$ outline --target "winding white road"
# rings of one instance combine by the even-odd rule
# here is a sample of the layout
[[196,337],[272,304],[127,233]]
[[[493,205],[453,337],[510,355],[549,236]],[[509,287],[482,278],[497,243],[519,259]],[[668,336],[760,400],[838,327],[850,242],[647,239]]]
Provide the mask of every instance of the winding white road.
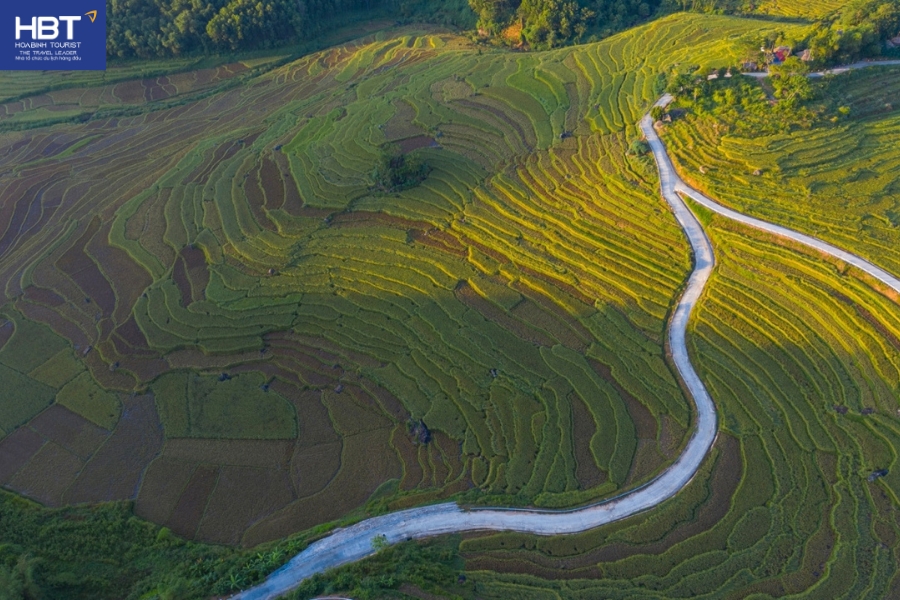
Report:
[[[313,543],[256,587],[233,596],[234,600],[268,600],[278,598],[315,574],[362,559],[375,553],[373,539],[382,536],[390,545],[405,540],[476,530],[498,530],[550,535],[577,533],[628,517],[654,507],[673,496],[693,478],[713,443],[717,433],[717,418],[714,403],[690,362],[685,341],[686,330],[691,311],[697,302],[714,267],[714,256],[711,244],[701,225],[678,194],[684,194],[711,211],[749,226],[802,243],[853,265],[900,293],[900,280],[866,260],[812,237],[738,213],[721,205],[686,185],[677,174],[650,117],[646,114],[640,125],[657,162],[662,194],[688,238],[693,251],[694,268],[668,326],[669,348],[678,373],[689,391],[696,408],[696,421],[694,431],[681,456],[664,472],[647,484],[613,499],[595,505],[566,511],[490,508],[463,509],[453,502],[415,508],[368,519],[351,526],[335,530],[331,535]],[[664,107],[673,100],[667,94],[656,103]],[[859,68],[874,65],[865,62]]]
[[[852,70],[856,70],[876,66],[900,66],[900,60],[882,60],[878,61],[861,61],[851,64],[808,74],[809,78],[819,78],[830,75],[837,75],[845,73]],[[770,76],[766,70],[761,72],[752,72],[742,73],[746,76],[761,79]]]
[[[717,427],[715,407],[705,387],[690,362],[685,342],[686,329],[690,314],[715,266],[712,247],[700,224],[675,191],[680,182],[647,115],[641,125],[648,137],[653,136],[663,194],[688,237],[694,253],[694,268],[669,324],[669,346],[676,367],[695,404],[696,420],[694,431],[683,452],[672,466],[646,485],[608,501],[588,507],[565,511],[489,508],[464,509],[452,502],[410,509],[368,519],[349,527],[339,529],[327,537],[315,542],[258,586],[236,595],[234,599],[249,600],[273,599],[287,592],[312,575],[374,554],[373,539],[382,535],[390,545],[405,540],[473,530],[502,530],[544,535],[577,533],[624,518],[654,507],[673,496],[687,484],[696,473],[716,437]],[[665,98],[659,102],[665,105],[671,98]]]

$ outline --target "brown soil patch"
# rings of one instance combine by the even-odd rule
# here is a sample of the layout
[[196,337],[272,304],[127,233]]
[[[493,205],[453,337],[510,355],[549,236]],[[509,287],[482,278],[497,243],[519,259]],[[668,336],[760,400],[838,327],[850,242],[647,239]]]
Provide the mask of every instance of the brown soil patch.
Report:
[[144,90],[141,80],[135,80],[117,84],[114,88],[114,94],[121,102],[129,104],[139,104],[143,102],[144,98]]
[[168,94],[163,88],[157,79],[145,79],[141,82],[144,88],[144,100],[149,102],[166,98]]
[[203,465],[196,469],[180,497],[169,519],[165,525],[178,535],[193,540],[207,505],[209,497],[215,487],[219,472],[218,467]]
[[397,422],[405,423],[411,416],[401,402],[387,390],[369,380],[361,378],[359,382],[361,386],[375,398],[380,405],[383,411]]
[[197,465],[160,457],[150,464],[144,477],[135,504],[135,515],[158,524],[163,524],[167,522],[190,479]]
[[296,497],[286,473],[280,469],[265,469],[246,467],[225,466],[221,468],[217,484],[208,502],[205,513],[197,533],[197,539],[213,543],[238,544],[244,532],[251,524],[285,506]]
[[423,478],[424,474],[421,466],[418,460],[418,449],[413,443],[407,431],[406,425],[401,423],[394,428],[391,439],[392,445],[397,452],[403,465],[403,476],[399,488],[404,491],[413,490],[423,483]]
[[575,392],[569,394],[569,400],[572,407],[573,417],[573,440],[576,462],[576,477],[582,489],[590,489],[604,482],[608,479],[607,475],[598,468],[590,446],[590,441],[596,433],[596,424],[593,417],[580,397]]
[[29,427],[42,436],[64,448],[83,460],[87,460],[108,437],[109,432],[81,416],[58,404],[54,404],[29,422]]
[[451,437],[443,432],[438,431],[433,434],[432,443],[439,448],[442,454],[441,460],[445,461],[450,471],[446,481],[448,482],[454,480],[461,475],[465,467],[462,461],[462,456],[461,443]]
[[84,295],[82,299],[72,298],[68,300],[75,302],[81,300],[87,303],[88,299],[96,304],[104,315],[110,316],[114,310],[116,302],[114,293],[109,283],[97,266],[85,252],[85,247],[101,226],[99,218],[93,218],[87,229],[78,241],[57,260],[56,265],[60,270],[68,275],[81,289]]
[[567,326],[558,313],[562,310],[559,306],[545,307],[532,294],[510,310],[510,314],[535,329],[539,328],[552,337],[553,341],[552,345],[559,343],[582,354],[587,350],[588,344],[574,334],[573,330]]
[[57,444],[50,442],[42,447],[15,475],[8,484],[14,491],[50,506],[58,506],[62,504],[62,495],[75,479],[84,464],[81,459]]
[[218,145],[195,169],[192,173],[187,176],[185,183],[195,183],[205,185],[215,168],[223,161],[230,159],[241,149],[241,145],[236,140],[229,142],[224,142]]
[[188,246],[182,250],[181,254],[186,270],[187,275],[191,283],[193,301],[200,301],[205,299],[205,291],[209,283],[210,275],[204,252],[200,249],[193,246]]
[[25,316],[34,321],[48,325],[55,333],[68,340],[72,343],[76,350],[86,348],[91,342],[80,328],[70,320],[63,318],[55,311],[46,307],[26,302],[17,302],[15,306]]
[[620,385],[618,381],[612,376],[611,369],[606,365],[596,360],[588,358],[587,360],[592,369],[615,388],[626,407],[634,425],[637,439],[657,441],[659,433],[659,425],[649,410]]
[[181,306],[186,307],[192,303],[192,292],[190,282],[187,277],[186,268],[181,256],[179,255],[174,264],[172,274],[172,278],[179,291],[181,298]]
[[297,216],[320,216],[323,218],[328,215],[331,211],[314,209],[304,209],[304,203],[291,173],[287,159],[282,153],[275,153],[274,159],[278,169],[280,178],[283,184],[284,196],[283,209],[290,214]]
[[246,175],[243,184],[244,193],[247,200],[247,205],[253,215],[255,220],[261,227],[270,231],[277,231],[275,224],[268,217],[265,210],[266,198],[264,193],[259,184],[259,174],[258,169],[251,169]]
[[340,517],[363,504],[380,485],[389,479],[400,478],[402,474],[400,463],[390,445],[390,429],[381,429],[345,437],[342,458],[342,467],[330,484],[318,494],[297,500],[251,527],[245,535],[242,541],[245,546],[254,546],[263,542],[281,538],[291,534]]
[[337,474],[341,466],[342,443],[339,441],[303,447],[298,447],[291,461],[291,475],[298,497],[306,497],[317,493],[326,487]]
[[87,249],[99,264],[102,271],[115,291],[118,301],[115,317],[116,322],[120,323],[128,319],[131,315],[131,310],[144,290],[153,282],[146,270],[133,261],[125,251],[107,244],[108,238],[112,220],[104,225],[88,244]]
[[28,287],[24,291],[24,296],[26,300],[52,307],[56,307],[65,303],[65,299],[64,299],[50,289],[39,287],[33,285]]
[[33,455],[38,452],[45,443],[43,438],[27,427],[21,427],[0,441],[0,483],[6,484],[22,466],[24,466]]
[[401,140],[398,143],[401,152],[404,154],[411,152],[415,150],[428,147],[431,148],[440,148],[439,144],[433,137],[421,135]]
[[286,469],[292,453],[294,441],[266,440],[193,439],[184,438],[168,439],[162,455],[167,459],[196,464],[208,464],[276,468]]
[[459,239],[448,233],[433,228],[428,230],[411,229],[409,232],[410,237],[413,241],[421,244],[427,247],[433,248],[460,258],[466,258],[468,255],[468,249],[461,243]]
[[[433,443],[429,443],[426,447],[432,467],[432,475],[435,487],[441,487],[447,483],[451,472],[449,466],[442,455],[437,444],[433,440]],[[437,433],[433,435],[436,439]]]
[[127,344],[131,349],[138,350],[144,350],[150,353],[148,341],[139,327],[133,315],[128,320],[117,328],[115,332],[117,336]]
[[259,183],[262,187],[264,195],[264,204],[270,210],[283,208],[285,200],[285,185],[282,175],[273,159],[268,156],[264,156],[261,160],[261,164],[259,170]]
[[6,221],[7,225],[5,232],[0,238],[0,255],[4,255],[9,249],[13,247],[21,234],[26,229],[25,224],[29,214],[40,213],[45,192],[55,183],[56,177],[51,176],[37,181],[30,188],[26,189],[16,199],[15,192],[11,193],[4,202],[3,210],[0,210],[0,222]]
[[162,445],[163,437],[162,427],[157,414],[153,397],[149,395],[128,398],[123,404],[122,414],[115,430],[86,465],[64,499],[68,503],[107,501],[133,498],[137,494],[140,480],[145,468],[158,453]]
[[525,323],[511,316],[501,308],[478,294],[467,282],[463,281],[455,288],[454,292],[458,300],[483,316],[486,320],[495,322],[524,341],[535,345],[549,347],[555,346],[555,341],[544,332],[530,327]]

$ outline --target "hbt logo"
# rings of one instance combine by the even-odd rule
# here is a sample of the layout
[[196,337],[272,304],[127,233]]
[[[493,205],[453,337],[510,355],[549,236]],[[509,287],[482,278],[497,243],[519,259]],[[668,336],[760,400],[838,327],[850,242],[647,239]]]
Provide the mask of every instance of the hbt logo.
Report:
[[[74,22],[81,20],[82,16],[69,16],[49,17],[45,16],[37,17],[31,17],[31,25],[22,24],[20,17],[16,16],[16,40],[21,39],[21,32],[30,31],[32,39],[43,40],[56,40],[59,36],[59,30],[60,22],[66,22],[66,39],[72,41],[73,37]],[[85,16],[89,16],[92,23],[96,19],[97,11],[89,11]]]

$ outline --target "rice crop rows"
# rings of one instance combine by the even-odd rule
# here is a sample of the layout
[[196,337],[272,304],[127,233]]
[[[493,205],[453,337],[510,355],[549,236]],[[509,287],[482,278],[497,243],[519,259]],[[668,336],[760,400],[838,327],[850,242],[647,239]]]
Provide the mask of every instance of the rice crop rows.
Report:
[[[900,359],[900,312],[894,303],[851,274],[839,274],[817,255],[797,250],[714,217],[709,229],[720,262],[694,320],[689,338],[693,360],[719,407],[723,429],[706,469],[679,495],[650,514],[575,536],[540,538],[516,534],[500,534],[463,541],[460,547],[481,596],[493,597],[638,598],[808,597],[819,598],[894,597],[900,588],[896,560],[898,481],[892,476],[896,460]],[[868,475],[883,468],[889,475],[874,480]]]
[[821,101],[850,109],[850,117],[833,123],[824,120],[811,129],[749,138],[733,131],[731,124],[693,118],[672,124],[667,135],[667,141],[682,172],[691,182],[737,210],[817,236],[838,246],[847,248],[893,272],[900,272],[900,262],[895,252],[900,222],[896,174],[900,161],[896,140],[900,123],[900,108],[895,101],[900,88],[897,68],[886,67],[868,71],[853,72],[816,84]]
[[[689,268],[688,248],[657,192],[652,165],[626,153],[638,117],[655,97],[657,74],[677,63],[719,66],[735,63],[734,39],[774,24],[719,16],[674,15],[597,44],[543,53],[476,52],[459,37],[405,30],[324,51],[177,106],[162,105],[158,94],[202,89],[200,78],[65,89],[46,93],[56,103],[118,102],[142,107],[133,114],[5,134],[0,142],[0,284],[10,302],[0,310],[0,369],[26,393],[0,402],[0,477],[4,485],[49,504],[132,498],[137,512],[185,537],[252,546],[355,513],[374,501],[391,510],[464,493],[468,501],[562,507],[588,502],[644,482],[675,457],[692,423],[687,403],[665,360],[664,320]],[[721,265],[692,327],[693,358],[722,411],[723,430],[712,457],[686,491],[651,514],[573,537],[544,539],[507,534],[465,540],[462,551],[484,597],[708,597],[749,596],[888,597],[894,590],[896,477],[893,468],[900,326],[895,305],[835,264],[714,224]],[[732,140],[703,151],[709,129],[671,128],[685,170],[697,154],[709,169],[711,194],[745,208],[715,183],[741,172],[732,165],[750,149],[772,177],[743,178],[776,187],[773,163],[800,172],[845,145],[830,140],[884,140],[894,132],[887,116],[827,130],[815,146],[785,139],[790,158],[772,156],[768,141]],[[371,176],[382,154],[394,148],[422,159],[432,169],[421,185],[397,192],[378,191]],[[887,204],[866,243],[850,246],[892,270]],[[850,238],[847,219],[818,217],[809,232],[833,231],[835,244]],[[889,152],[859,180],[891,184]],[[796,198],[785,191],[759,213],[776,220]],[[42,97],[15,114],[49,109]],[[51,486],[37,475],[49,469],[61,475]],[[890,475],[868,483],[867,473],[887,467]],[[850,152],[827,160],[856,161]]]

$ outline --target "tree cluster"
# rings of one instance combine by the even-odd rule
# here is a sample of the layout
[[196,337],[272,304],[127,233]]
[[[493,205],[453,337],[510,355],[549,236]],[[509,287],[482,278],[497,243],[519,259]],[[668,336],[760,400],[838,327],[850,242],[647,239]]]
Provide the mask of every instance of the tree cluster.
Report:
[[356,11],[377,8],[379,0],[107,0],[108,31],[107,42],[107,54],[111,57],[152,57],[175,56],[198,51],[212,52],[271,47],[293,42],[321,31],[323,22],[339,24],[337,16]]
[[[377,191],[390,193],[405,190],[419,185],[430,174],[431,168],[416,154],[404,154],[395,150],[382,155],[373,174],[374,183]],[[424,444],[431,437],[426,427],[423,431],[427,434],[427,438],[422,440]]]
[[810,49],[814,62],[820,65],[827,65],[852,62],[862,58],[880,56],[887,40],[900,34],[900,0],[852,0],[842,9],[841,13],[819,23],[805,45]]
[[589,33],[605,35],[632,25],[650,16],[659,5],[660,0],[468,0],[478,19],[479,29],[493,35],[500,35],[511,26],[520,28],[520,40],[510,40],[523,42],[534,48],[547,48],[582,39]]

